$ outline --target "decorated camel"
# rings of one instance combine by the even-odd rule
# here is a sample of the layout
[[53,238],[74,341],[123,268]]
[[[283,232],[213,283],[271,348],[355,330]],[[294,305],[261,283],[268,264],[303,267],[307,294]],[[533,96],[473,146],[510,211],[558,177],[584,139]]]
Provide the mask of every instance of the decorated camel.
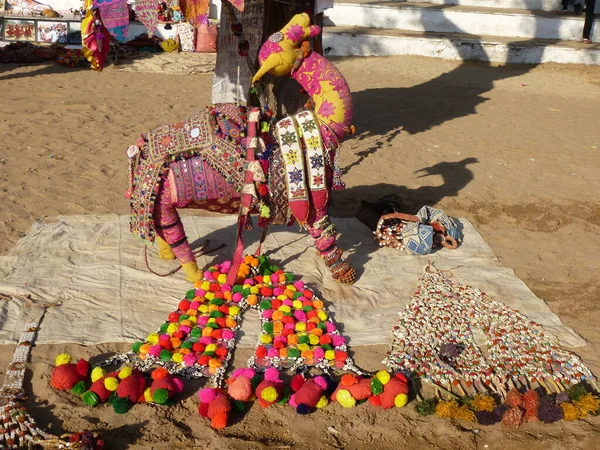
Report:
[[182,121],[158,127],[142,135],[136,144],[128,149],[130,168],[131,232],[144,240],[157,243],[160,259],[179,259],[188,281],[202,280],[203,273],[198,267],[176,208],[198,208],[224,213],[240,213],[239,237],[250,212],[259,212],[259,226],[290,223],[296,220],[315,240],[315,247],[337,282],[350,283],[354,281],[355,271],[342,257],[342,250],[336,246],[336,230],[327,213],[331,189],[343,188],[338,164],[340,144],[346,133],[354,131],[351,123],[353,108],[349,86],[343,76],[331,62],[310,49],[307,39],[320,33],[320,27],[311,25],[308,14],[299,14],[264,43],[259,54],[260,68],[251,82],[256,85],[267,72],[277,76],[292,76],[311,97],[306,110],[276,122],[268,109],[253,109],[234,104],[212,105]]

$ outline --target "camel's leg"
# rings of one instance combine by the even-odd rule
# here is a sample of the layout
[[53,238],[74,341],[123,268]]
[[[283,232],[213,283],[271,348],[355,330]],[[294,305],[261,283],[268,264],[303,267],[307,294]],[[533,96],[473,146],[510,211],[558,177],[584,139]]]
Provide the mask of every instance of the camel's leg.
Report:
[[[203,273],[198,267],[192,250],[185,233],[180,217],[172,200],[170,187],[167,179],[165,179],[161,187],[156,200],[153,216],[158,237],[164,241],[170,248],[173,254],[180,262],[188,280],[193,282],[202,279]],[[164,248],[159,239],[158,244],[160,254],[163,254]]]
[[158,255],[160,259],[167,260],[172,260],[176,258],[176,257],[171,248],[169,244],[159,236],[156,237],[156,238],[158,249]]
[[314,212],[308,223],[308,229],[309,233],[315,240],[315,246],[319,254],[329,268],[335,280],[342,283],[351,284],[355,281],[355,269],[342,259],[343,250],[336,245],[337,236],[335,226],[330,220],[325,210]]

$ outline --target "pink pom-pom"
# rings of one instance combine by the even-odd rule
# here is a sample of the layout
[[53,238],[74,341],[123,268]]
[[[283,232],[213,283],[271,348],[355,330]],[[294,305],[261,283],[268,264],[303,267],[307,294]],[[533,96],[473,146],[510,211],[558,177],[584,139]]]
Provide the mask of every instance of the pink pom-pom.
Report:
[[166,342],[170,340],[171,336],[170,336],[167,334],[161,334],[159,337],[159,342]]
[[239,368],[241,369],[237,369],[231,373],[230,378],[230,379],[234,379],[239,377],[240,376],[244,376],[246,369],[244,368]]
[[232,339],[235,337],[235,333],[232,331],[228,329],[223,329],[222,334],[222,339],[227,341]]
[[295,408],[299,405],[297,404],[296,399],[296,394],[292,394],[290,397],[289,402],[288,400],[289,405]]
[[279,275],[275,274],[272,274],[270,278],[271,278],[271,282],[274,283],[278,283],[279,279]]
[[297,300],[301,301],[304,307],[305,306],[312,306],[312,302],[305,297],[303,296],[299,296]]
[[267,355],[269,358],[273,358],[278,356],[279,354],[278,350],[272,347],[268,350]]
[[198,301],[194,301],[190,303],[189,309],[196,310],[200,307],[200,303]]
[[343,336],[339,335],[334,335],[332,338],[332,342],[335,347],[337,347],[341,346],[345,344],[345,339]]
[[274,343],[281,343],[283,345],[287,344],[287,337],[285,336],[279,336],[274,339]]
[[303,281],[299,280],[293,283],[293,286],[299,291],[304,289],[305,285]]
[[182,392],[184,388],[184,384],[182,380],[180,378],[176,377],[173,378],[173,382],[176,392],[177,393],[178,393]]
[[277,287],[273,289],[273,296],[276,297],[283,294],[284,290],[281,287]]
[[163,348],[159,345],[152,345],[148,351],[148,354],[153,355],[151,356],[157,357],[159,356],[162,349]]
[[186,325],[183,325],[179,327],[178,331],[185,333],[186,335],[190,333],[191,331],[191,327]]
[[206,325],[208,323],[209,317],[210,316],[198,316],[197,319],[197,323],[202,326]]
[[224,261],[220,266],[220,272],[222,273],[229,272],[229,271],[231,268],[232,262],[230,261]]
[[206,291],[202,289],[196,289],[195,294],[196,297],[204,297],[206,293]]
[[232,288],[233,287],[229,284],[223,284],[222,286],[221,284],[221,289],[219,289],[223,292],[231,292]]
[[255,284],[255,280],[251,278],[249,278],[245,280],[243,284],[248,284],[246,285],[254,286]]
[[314,349],[313,352],[314,359],[318,360],[322,360],[323,359],[325,355],[325,351],[322,348],[318,347]]
[[214,342],[212,337],[204,336],[206,337],[201,337],[199,340],[200,343],[204,345],[208,345]]
[[233,294],[232,299],[235,303],[239,303],[243,298],[243,297],[242,293],[238,292],[237,292]]
[[325,321],[326,327],[326,329],[327,333],[331,333],[337,330],[335,324],[329,321],[327,321],[326,323]]
[[282,304],[288,306],[293,306],[293,301],[290,299],[286,299],[282,301]]
[[273,314],[273,310],[267,309],[262,312],[262,317],[266,319],[271,319]]
[[284,329],[290,329],[294,330],[295,328],[295,323],[285,323],[284,325]]
[[218,395],[216,390],[212,388],[205,388],[201,390],[200,390],[198,394],[199,400],[202,403],[209,403],[213,401],[217,396]]
[[326,390],[327,388],[327,383],[325,379],[321,376],[317,376],[314,378],[314,382],[322,389],[320,390]]
[[307,320],[307,316],[305,312],[301,310],[295,310],[294,312],[294,316],[298,321],[302,322],[306,322]]
[[275,382],[280,382],[279,375],[279,371],[275,368],[270,368],[265,371],[265,379],[266,381]]
[[244,376],[249,379],[253,378],[256,374],[256,373],[254,369],[253,369],[248,368],[244,369]]
[[183,361],[184,365],[187,367],[193,366],[197,361],[197,356],[191,353],[184,356]]
[[212,280],[214,279],[213,274],[213,272],[207,271],[205,271],[203,275],[204,279],[208,280]]

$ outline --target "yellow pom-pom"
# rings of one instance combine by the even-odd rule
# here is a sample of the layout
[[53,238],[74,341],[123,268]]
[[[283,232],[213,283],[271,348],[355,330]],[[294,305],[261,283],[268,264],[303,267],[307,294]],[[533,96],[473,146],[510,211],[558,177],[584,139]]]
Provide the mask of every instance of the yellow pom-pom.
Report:
[[278,393],[276,389],[273,387],[267,387],[262,391],[261,395],[262,399],[270,403],[272,403],[276,401],[278,397]]
[[408,396],[405,394],[400,394],[395,397],[394,402],[395,406],[399,408],[404,407],[408,402]]
[[104,382],[105,388],[110,391],[114,391],[118,388],[119,382],[117,378],[113,377],[109,377],[104,380]]
[[330,360],[334,360],[335,358],[335,354],[334,350],[326,350],[325,355],[325,359]]
[[577,420],[580,418],[580,410],[573,404],[569,402],[564,402],[560,404],[560,406],[563,410],[564,418],[564,420],[568,421],[572,421]]
[[208,305],[204,304],[205,305],[200,305],[198,309],[201,313],[206,314],[209,310],[209,309]]
[[290,284],[286,286],[286,289],[290,290],[294,292],[298,291],[297,290],[295,286],[291,284]]
[[211,304],[208,306],[208,310],[209,312],[216,311],[219,309],[219,306],[215,304]]
[[71,363],[72,359],[71,355],[66,353],[64,353],[57,356],[55,361],[55,365],[58,366]]
[[216,323],[216,318],[211,318],[206,322],[209,323]]
[[205,294],[205,298],[210,301],[211,300],[215,298],[215,294],[212,292],[208,292]]
[[472,408],[476,411],[486,411],[491,412],[495,409],[496,403],[493,397],[485,395],[476,395],[471,402]]
[[205,352],[214,352],[218,349],[217,348],[216,344],[207,344],[205,348]]
[[125,367],[121,369],[118,375],[118,378],[122,380],[132,375],[133,370],[129,367]]
[[316,403],[316,408],[320,409],[323,408],[329,404],[329,403],[328,399],[324,396],[322,396],[319,400],[317,404]]
[[381,370],[374,376],[384,385],[385,385],[390,381],[391,377],[390,373],[385,370]]
[[318,318],[322,321],[326,321],[328,318],[328,314],[323,311],[319,311],[317,315]]
[[181,363],[183,360],[183,354],[179,353],[174,353],[171,358],[173,362],[177,363]]
[[217,281],[219,284],[223,284],[226,283],[227,277],[227,275],[225,274],[221,274],[217,277]]
[[91,381],[94,382],[104,377],[105,375],[105,371],[100,367],[96,367],[92,370],[91,375]]
[[260,337],[260,339],[261,343],[266,344],[268,344],[272,342],[272,338],[271,336],[266,334],[262,334]]
[[282,294],[276,297],[279,300],[286,300],[289,298],[286,295]]
[[309,337],[309,341],[310,345],[318,345],[320,341],[319,336],[317,336],[313,334],[312,333]]
[[342,389],[337,392],[336,396],[338,403],[340,403],[343,407],[348,408],[354,407],[356,405],[356,401],[348,390]]
[[302,343],[304,344],[299,344],[297,345],[297,349],[301,351],[301,352],[305,351],[310,350],[310,346],[308,344]]
[[240,309],[238,306],[230,306],[228,312],[229,316],[235,316],[239,315]]
[[167,328],[167,333],[171,335],[172,334],[178,330],[178,325],[175,323],[170,323]]
[[577,407],[580,411],[580,417],[585,418],[588,414],[593,413],[600,408],[600,402],[598,398],[591,393],[587,393],[578,400],[573,402]]
[[153,400],[151,392],[151,388],[148,387],[144,392],[144,398],[147,403],[153,402]]
[[283,312],[284,313],[290,313],[291,311],[291,310],[290,306],[286,305],[283,305],[279,307],[278,310]]
[[295,325],[295,330],[298,331],[305,331],[306,329],[306,323],[304,322],[297,322]]
[[260,292],[258,287],[256,286],[252,286],[250,289],[250,293],[255,295],[259,293]]
[[189,321],[191,325],[195,325],[197,322],[197,318],[194,316],[190,316],[187,320]]
[[205,291],[208,291],[210,287],[210,282],[208,281],[204,281],[201,286],[201,289]]
[[148,336],[147,341],[147,342],[153,345],[157,343],[158,343],[159,337],[160,336],[156,333],[152,333]]
[[294,300],[293,303],[293,307],[296,309],[302,309],[303,305],[301,301],[297,300]]

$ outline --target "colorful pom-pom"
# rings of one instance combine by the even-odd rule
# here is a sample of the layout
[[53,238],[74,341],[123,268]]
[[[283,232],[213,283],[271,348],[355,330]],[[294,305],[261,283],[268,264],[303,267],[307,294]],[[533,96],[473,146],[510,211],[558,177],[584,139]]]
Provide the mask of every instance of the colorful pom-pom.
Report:
[[70,354],[64,353],[62,353],[57,356],[55,360],[55,366],[61,366],[59,365],[69,364],[72,362],[72,358]]
[[117,378],[115,377],[107,377],[104,381],[104,385],[106,389],[110,391],[114,391],[118,388],[119,382]]

